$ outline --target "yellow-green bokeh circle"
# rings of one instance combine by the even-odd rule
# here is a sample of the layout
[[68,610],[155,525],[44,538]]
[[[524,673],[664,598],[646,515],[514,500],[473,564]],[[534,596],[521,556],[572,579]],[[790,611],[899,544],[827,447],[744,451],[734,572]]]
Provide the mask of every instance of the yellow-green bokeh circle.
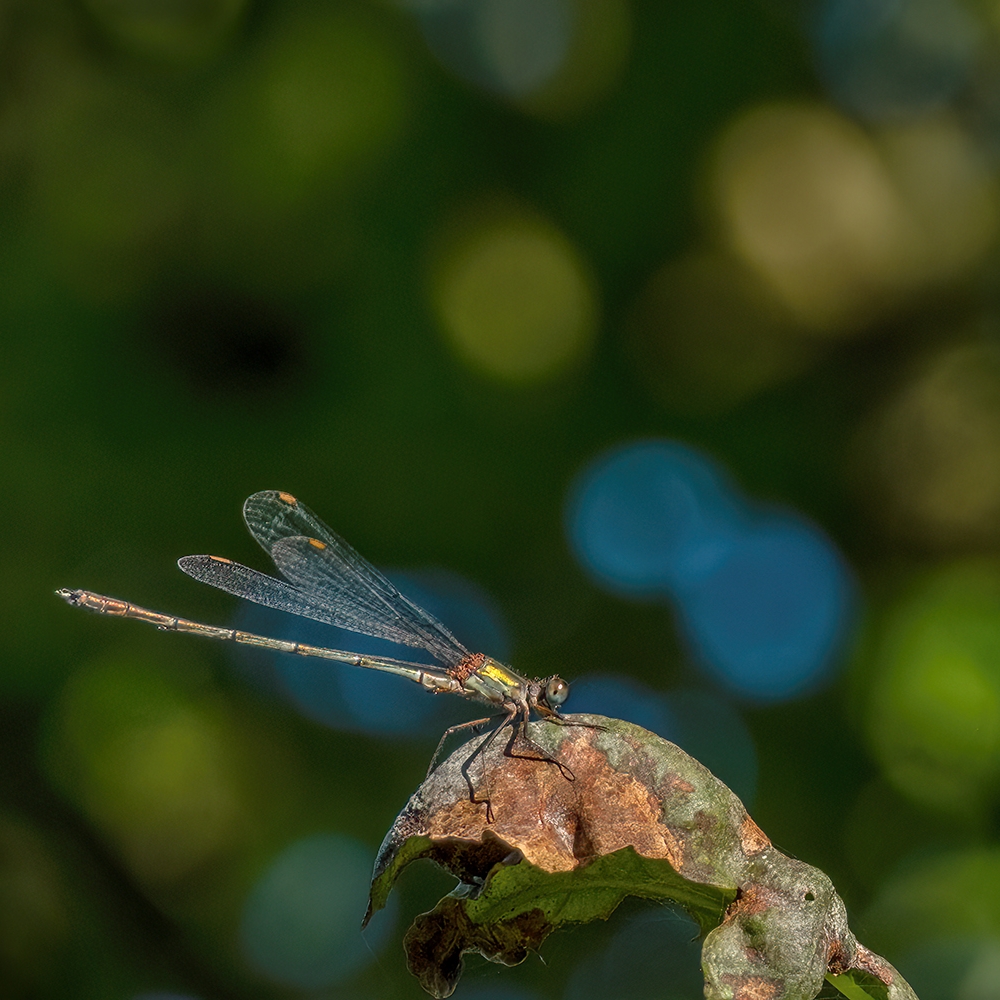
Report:
[[215,55],[234,32],[247,5],[247,0],[189,0],[185,2],[135,2],[131,0],[84,0],[84,4],[102,30],[117,46],[138,58],[160,60],[172,63],[189,63],[207,59]]
[[466,232],[441,258],[434,282],[436,308],[442,328],[457,354],[473,368],[499,379],[512,382],[530,382],[558,375],[586,352],[594,336],[597,310],[596,298],[584,264],[574,245],[555,228],[539,220],[513,215],[505,219],[494,218]]
[[120,852],[127,867],[145,884],[164,884],[183,877],[222,854],[239,836],[245,820],[239,740],[225,709],[192,688],[190,672],[123,652],[104,655],[86,664],[69,679],[52,714],[45,754],[48,774]]
[[988,561],[962,561],[940,569],[921,580],[880,621],[869,667],[867,723],[868,737],[890,783],[909,798],[933,809],[973,816],[991,803],[1000,789],[1000,567]]
[[219,195],[244,213],[284,212],[314,197],[331,195],[359,177],[397,137],[404,126],[409,92],[402,55],[391,33],[376,19],[361,12],[334,6],[290,13],[276,23],[228,82],[205,118],[209,173],[218,170]]

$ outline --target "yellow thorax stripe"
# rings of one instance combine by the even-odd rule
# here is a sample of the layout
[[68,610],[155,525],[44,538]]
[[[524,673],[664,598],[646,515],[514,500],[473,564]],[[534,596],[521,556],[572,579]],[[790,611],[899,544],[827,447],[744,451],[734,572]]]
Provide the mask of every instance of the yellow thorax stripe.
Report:
[[500,664],[491,659],[487,659],[483,666],[477,670],[477,675],[509,685],[518,683],[519,678],[514,675]]

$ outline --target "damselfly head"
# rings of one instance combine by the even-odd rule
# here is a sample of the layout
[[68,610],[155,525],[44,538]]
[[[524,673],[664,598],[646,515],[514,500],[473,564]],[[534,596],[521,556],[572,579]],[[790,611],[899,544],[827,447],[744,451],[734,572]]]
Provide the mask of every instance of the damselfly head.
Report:
[[569,684],[560,677],[555,675],[546,680],[544,691],[544,699],[548,706],[553,709],[558,709],[567,699],[569,692]]

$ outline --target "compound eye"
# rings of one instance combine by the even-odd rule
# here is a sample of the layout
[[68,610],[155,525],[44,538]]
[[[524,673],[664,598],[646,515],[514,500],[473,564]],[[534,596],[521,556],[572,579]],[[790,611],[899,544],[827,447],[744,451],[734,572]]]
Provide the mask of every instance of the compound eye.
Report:
[[548,680],[545,690],[545,695],[546,701],[550,707],[556,708],[565,702],[569,693],[569,684],[560,677],[554,676]]

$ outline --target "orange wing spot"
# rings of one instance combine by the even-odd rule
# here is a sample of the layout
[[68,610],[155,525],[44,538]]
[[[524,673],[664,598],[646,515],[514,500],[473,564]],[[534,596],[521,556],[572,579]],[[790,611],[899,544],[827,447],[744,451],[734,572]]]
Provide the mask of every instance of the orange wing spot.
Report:
[[231,564],[232,560],[228,558],[219,556],[213,556],[208,557],[213,561],[225,564]]
[[278,494],[278,498],[287,504],[292,505],[297,504],[297,499],[292,495],[288,493],[279,491]]
[[318,549],[323,550],[327,547],[326,543],[314,538],[309,538],[309,544]]

